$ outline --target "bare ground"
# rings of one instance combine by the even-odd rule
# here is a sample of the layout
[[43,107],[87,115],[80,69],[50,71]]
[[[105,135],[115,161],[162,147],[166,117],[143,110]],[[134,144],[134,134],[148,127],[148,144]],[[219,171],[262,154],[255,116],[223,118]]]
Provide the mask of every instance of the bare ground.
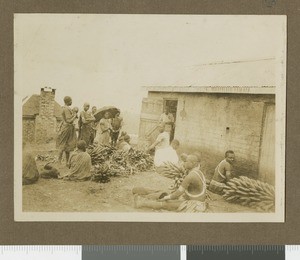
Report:
[[[23,186],[23,211],[28,212],[151,212],[151,209],[134,209],[133,202],[132,187],[139,186],[160,190],[167,190],[173,181],[152,171],[153,172],[142,172],[126,177],[113,177],[110,182],[105,184],[88,181],[83,182],[54,179],[39,179],[37,183],[30,185]],[[228,203],[221,197],[221,196],[210,193],[211,197],[209,201],[209,208],[208,212],[254,212],[250,208]],[[56,151],[49,149],[50,152],[32,151],[33,155],[46,153],[55,155]],[[66,166],[55,164],[54,166],[58,168],[61,173],[67,170]],[[46,162],[37,161],[38,167],[40,171]]]

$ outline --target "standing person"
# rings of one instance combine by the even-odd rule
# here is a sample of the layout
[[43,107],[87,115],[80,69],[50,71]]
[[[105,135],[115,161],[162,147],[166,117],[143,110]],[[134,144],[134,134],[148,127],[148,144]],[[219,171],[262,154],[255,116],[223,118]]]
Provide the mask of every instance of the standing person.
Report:
[[110,133],[111,125],[109,117],[109,112],[105,112],[104,116],[105,117],[101,119],[97,128],[97,137],[99,144],[105,145],[109,146],[110,144]]
[[156,140],[148,149],[149,151],[155,148],[154,163],[155,166],[158,167],[162,166],[163,163],[167,160],[168,156],[170,143],[169,144],[170,137],[168,132],[166,132],[164,123],[159,125],[159,130],[160,134],[158,135]]
[[162,113],[159,120],[160,123],[164,123],[166,127],[166,131],[169,132],[170,136],[170,140],[171,142],[174,138],[174,124],[175,120],[173,114],[171,113],[170,112],[168,107],[165,107],[163,115]]
[[74,123],[75,118],[76,119],[77,115],[78,114],[74,113],[70,107],[72,105],[72,101],[71,97],[67,96],[63,99],[65,104],[62,109],[62,117],[63,121],[60,129],[57,136],[56,145],[59,150],[59,155],[58,160],[60,164],[61,162],[64,151],[66,155],[66,165],[69,159],[70,153],[70,152],[74,150],[76,146],[77,139],[76,134]]
[[229,150],[225,152],[225,159],[221,161],[215,169],[215,171],[212,179],[209,186],[209,190],[214,193],[216,193],[222,195],[223,193],[223,188],[226,186],[226,182],[230,180],[232,177],[232,165],[235,159],[235,155],[233,151]]
[[123,119],[124,118],[120,117],[120,112],[117,112],[114,118],[111,119],[111,144],[112,146],[116,146],[117,141],[119,137],[120,131],[123,125]]
[[[146,207],[157,209],[177,210],[180,211],[182,207],[183,209],[182,205],[188,201],[191,201],[195,206],[196,212],[204,212],[206,209],[206,183],[205,178],[203,174],[199,169],[199,161],[197,156],[193,155],[189,155],[184,165],[184,166],[188,172],[187,176],[186,176],[178,189],[169,195],[164,192],[159,191],[155,191],[144,189],[138,188],[134,188],[132,192],[135,194],[135,208]],[[144,195],[144,198],[139,195]]]
[[95,120],[95,117],[89,111],[90,106],[89,103],[85,103],[83,107],[85,109],[80,113],[79,122],[80,132],[79,136],[79,140],[84,140],[87,146],[88,146],[91,144],[92,144],[94,132],[92,125]]
[[92,109],[92,114],[94,115],[97,111],[97,107],[95,106],[93,106]]

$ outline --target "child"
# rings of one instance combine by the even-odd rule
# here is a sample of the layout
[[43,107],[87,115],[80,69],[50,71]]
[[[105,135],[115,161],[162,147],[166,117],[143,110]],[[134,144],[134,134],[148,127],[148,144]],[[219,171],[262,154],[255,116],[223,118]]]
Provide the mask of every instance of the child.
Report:
[[78,113],[79,111],[78,107],[74,107],[72,110],[74,115],[76,115],[74,122],[73,122],[75,126],[75,129],[77,137],[78,137],[79,133],[78,117]]

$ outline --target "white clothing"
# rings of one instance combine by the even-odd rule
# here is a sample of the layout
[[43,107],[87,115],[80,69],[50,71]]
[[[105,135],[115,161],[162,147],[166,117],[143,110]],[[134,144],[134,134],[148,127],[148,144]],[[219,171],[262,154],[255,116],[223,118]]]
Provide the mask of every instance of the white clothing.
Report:
[[177,154],[175,150],[170,146],[167,146],[169,147],[157,149],[155,152],[154,161],[154,165],[157,167],[161,166],[166,162],[170,162],[176,164],[180,163],[179,162],[179,159]]

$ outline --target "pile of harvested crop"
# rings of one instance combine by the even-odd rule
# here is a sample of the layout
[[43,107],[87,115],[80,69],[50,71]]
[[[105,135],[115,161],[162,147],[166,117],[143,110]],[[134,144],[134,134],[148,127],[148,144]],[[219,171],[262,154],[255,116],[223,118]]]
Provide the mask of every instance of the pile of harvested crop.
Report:
[[93,144],[87,148],[87,152],[90,154],[92,162],[93,165],[98,164],[104,163],[105,161],[109,160],[112,155],[116,150],[114,147],[103,145]]
[[133,149],[127,154],[127,157],[128,163],[138,171],[146,171],[152,169],[154,164],[153,159],[153,157],[149,154],[141,150]]
[[267,183],[256,180],[243,176],[231,179],[227,184],[227,187],[224,188],[224,193],[223,197],[229,202],[236,203],[254,208],[259,211],[274,211],[275,205],[275,190],[273,186]]
[[162,167],[160,171],[160,174],[168,178],[174,179],[174,184],[169,188],[172,190],[174,190],[178,188],[186,175],[187,175],[187,171],[186,170],[183,166],[179,166],[171,162],[165,162]]
[[98,164],[94,166],[94,168],[95,170],[93,175],[92,178],[93,181],[102,183],[106,183],[110,181],[110,177],[108,173],[109,167],[106,163],[102,163],[104,164]]
[[153,165],[153,157],[143,151],[139,150],[131,149],[130,152],[119,151],[112,147],[100,145],[92,145],[86,150],[90,154],[95,171],[95,176],[93,176],[92,180],[105,183],[109,181],[110,177],[119,176],[127,176],[135,173],[141,171],[146,171],[152,169]]

